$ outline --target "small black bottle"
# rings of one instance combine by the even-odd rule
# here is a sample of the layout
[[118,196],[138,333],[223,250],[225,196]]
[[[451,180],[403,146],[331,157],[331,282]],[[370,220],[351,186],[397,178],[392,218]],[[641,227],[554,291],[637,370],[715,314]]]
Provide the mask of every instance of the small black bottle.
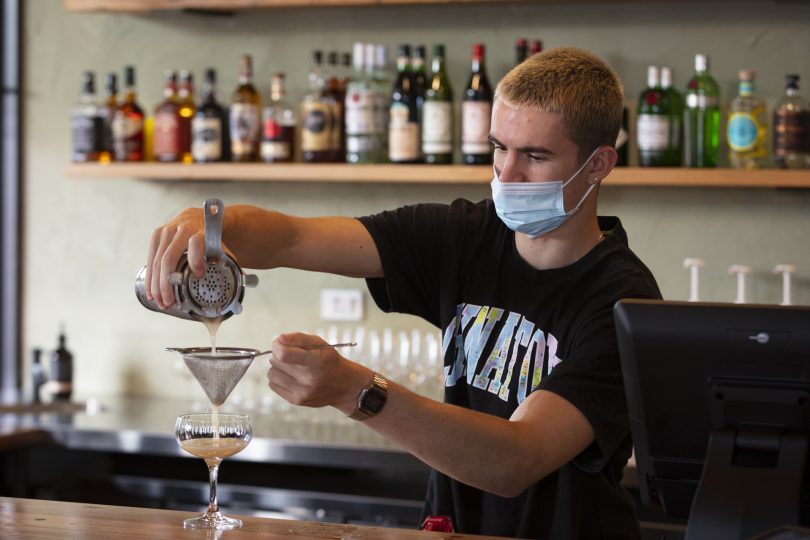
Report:
[[66,349],[66,340],[65,331],[61,330],[59,337],[59,344],[58,349],[53,352],[51,357],[50,372],[53,388],[53,399],[56,401],[69,401],[72,394],[73,360],[72,354]]
[[32,386],[32,403],[40,403],[41,399],[40,395],[41,387],[45,384],[46,380],[44,369],[41,362],[41,358],[42,350],[37,348],[33,350],[33,355],[31,368]]

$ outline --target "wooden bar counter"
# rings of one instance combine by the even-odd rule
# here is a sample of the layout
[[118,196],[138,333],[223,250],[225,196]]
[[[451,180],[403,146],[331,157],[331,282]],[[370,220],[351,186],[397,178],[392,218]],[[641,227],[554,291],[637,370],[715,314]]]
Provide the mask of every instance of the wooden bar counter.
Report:
[[414,530],[323,523],[240,516],[244,523],[243,528],[229,531],[217,531],[183,528],[182,521],[195,513],[189,512],[25,499],[0,498],[0,536],[5,540],[64,540],[68,539],[101,540],[136,538],[141,539],[230,539],[234,540],[269,539],[376,539],[389,540],[442,539],[494,539],[495,537],[441,533],[430,533]]

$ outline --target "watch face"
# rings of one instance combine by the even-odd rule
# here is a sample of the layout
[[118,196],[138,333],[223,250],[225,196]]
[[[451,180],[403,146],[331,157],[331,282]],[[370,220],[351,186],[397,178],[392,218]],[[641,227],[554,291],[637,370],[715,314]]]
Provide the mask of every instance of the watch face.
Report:
[[387,393],[375,387],[372,387],[367,390],[361,399],[362,409],[369,414],[374,415],[381,411],[385,404],[387,396]]

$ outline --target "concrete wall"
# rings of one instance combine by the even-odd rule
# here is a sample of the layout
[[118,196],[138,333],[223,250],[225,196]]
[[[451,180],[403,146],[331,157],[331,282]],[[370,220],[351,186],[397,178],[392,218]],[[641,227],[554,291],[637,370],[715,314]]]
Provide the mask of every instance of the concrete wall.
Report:
[[[25,12],[24,347],[27,362],[31,347],[53,348],[60,322],[66,323],[70,347],[75,353],[77,390],[83,394],[129,393],[159,395],[175,394],[179,379],[166,346],[205,345],[207,336],[203,326],[145,311],[133,297],[133,277],[144,261],[150,230],[184,207],[200,205],[205,198],[217,195],[227,204],[253,203],[300,215],[361,215],[420,201],[446,202],[460,196],[476,200],[488,196],[488,186],[396,186],[392,185],[148,182],[128,179],[100,180],[68,178],[64,171],[70,157],[69,109],[77,97],[81,71],[89,68],[102,75],[132,62],[138,70],[141,103],[151,111],[160,98],[161,75],[165,68],[189,68],[199,76],[207,65],[218,68],[223,96],[235,86],[240,53],[253,53],[259,84],[266,90],[272,71],[286,71],[292,99],[302,97],[311,48],[349,50],[353,41],[447,43],[450,74],[457,94],[466,82],[470,45],[479,40],[488,44],[490,78],[500,78],[512,64],[515,37],[541,37],[547,47],[571,43],[599,52],[617,68],[626,84],[628,102],[635,103],[649,63],[673,66],[679,89],[691,74],[694,52],[708,52],[726,103],[735,92],[736,71],[744,66],[758,70],[758,90],[771,106],[781,97],[784,73],[797,72],[810,81],[810,6],[791,3],[722,1],[612,4],[296,9],[250,12],[223,18],[174,13],[142,15],[75,14],[65,12],[60,0],[34,0],[24,3]],[[630,234],[631,246],[653,270],[667,299],[684,299],[688,294],[688,277],[680,263],[686,255],[706,258],[702,287],[705,300],[733,300],[736,283],[725,271],[734,262],[753,266],[750,294],[755,302],[777,302],[780,297],[780,281],[769,273],[776,263],[791,262],[800,266],[794,301],[810,304],[810,252],[808,245],[810,191],[738,189],[604,188],[600,195],[600,213],[621,215]],[[326,326],[318,318],[319,289],[328,286],[364,287],[362,281],[283,270],[261,272],[261,287],[247,292],[243,314],[223,324],[219,343],[264,348],[280,332]],[[372,327],[429,328],[412,317],[383,315],[369,302],[367,324]]]

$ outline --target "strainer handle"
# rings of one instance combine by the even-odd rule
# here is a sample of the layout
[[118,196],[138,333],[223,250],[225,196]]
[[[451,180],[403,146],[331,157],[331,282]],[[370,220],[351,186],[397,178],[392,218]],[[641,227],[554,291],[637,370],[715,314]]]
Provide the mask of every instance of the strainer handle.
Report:
[[205,201],[204,206],[205,247],[205,258],[207,262],[215,262],[220,260],[224,255],[221,242],[224,211],[224,205],[221,200],[214,198],[210,198]]

